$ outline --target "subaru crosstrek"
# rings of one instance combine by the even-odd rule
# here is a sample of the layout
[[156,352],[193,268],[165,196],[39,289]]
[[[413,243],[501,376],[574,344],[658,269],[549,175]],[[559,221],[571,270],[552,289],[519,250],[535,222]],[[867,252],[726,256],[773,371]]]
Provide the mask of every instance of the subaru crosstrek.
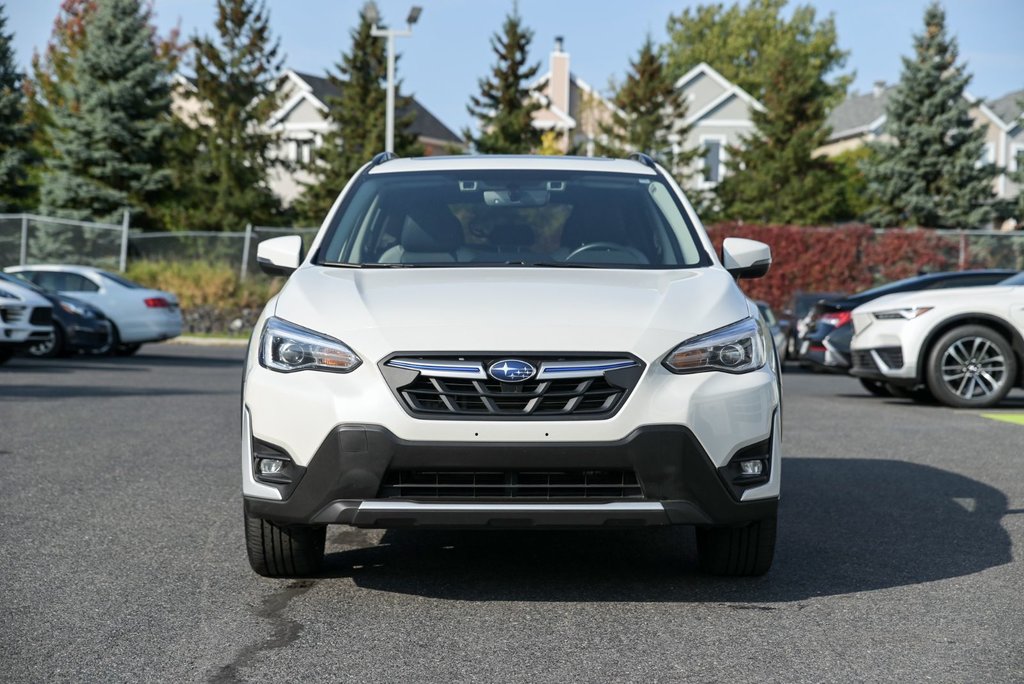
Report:
[[358,172],[344,188],[305,257],[298,235],[260,242],[257,257],[264,270],[290,276],[260,316],[248,349],[242,404],[242,468],[246,541],[251,567],[266,577],[315,574],[323,561],[326,526],[523,528],[696,526],[699,564],[712,574],[751,575],[767,572],[773,556],[780,485],[781,385],[774,343],[756,305],[737,287],[736,278],[761,276],[771,263],[766,244],[726,238],[719,258],[688,200],[672,177],[645,155],[628,160],[497,156],[401,159],[382,153]]

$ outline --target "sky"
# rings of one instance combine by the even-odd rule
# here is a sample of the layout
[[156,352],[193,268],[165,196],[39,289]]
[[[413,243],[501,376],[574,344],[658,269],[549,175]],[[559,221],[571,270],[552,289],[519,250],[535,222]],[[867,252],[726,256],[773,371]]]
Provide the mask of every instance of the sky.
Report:
[[[486,76],[495,59],[488,42],[513,4],[510,0],[377,0],[384,21],[396,26],[403,23],[410,7],[417,2],[424,9],[411,37],[397,40],[404,91],[415,95],[417,99],[456,132],[473,123],[465,108],[470,95],[478,92],[477,79]],[[666,22],[669,15],[700,3],[677,0],[519,0],[519,12],[535,34],[530,55],[544,73],[556,36],[563,35],[574,74],[604,92],[613,78],[620,81],[647,34],[659,42],[667,38]],[[852,89],[867,91],[876,80],[897,82],[901,67],[900,56],[910,54],[912,34],[920,32],[926,0],[810,0],[822,16],[834,14],[840,46],[851,53],[843,73],[856,73]],[[975,77],[968,90],[974,96],[993,99],[1024,87],[1024,0],[945,0],[948,28],[958,37],[961,54]],[[281,43],[288,68],[319,74],[333,66],[350,43],[349,34],[363,0],[267,0],[272,26]],[[4,3],[18,61],[26,69],[34,50],[43,50],[61,0],[9,0]],[[185,35],[213,32],[215,0],[153,0],[157,24],[162,33],[179,25]]]

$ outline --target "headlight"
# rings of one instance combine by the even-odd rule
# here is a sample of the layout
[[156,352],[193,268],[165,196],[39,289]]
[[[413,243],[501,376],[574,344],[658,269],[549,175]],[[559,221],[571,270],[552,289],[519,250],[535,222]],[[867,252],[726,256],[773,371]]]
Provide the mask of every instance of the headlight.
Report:
[[62,300],[60,302],[60,307],[65,311],[71,314],[83,317],[90,318],[94,317],[94,314],[92,310],[68,301]]
[[270,317],[266,322],[261,337],[259,359],[260,364],[269,369],[281,372],[292,372],[306,370],[314,370],[343,373],[350,372],[360,365],[361,361],[353,351],[339,340],[310,330],[275,317]]
[[3,289],[0,289],[0,298],[9,299],[20,300],[21,298],[17,295]]
[[674,373],[689,373],[715,370],[733,373],[745,373],[760,368],[765,364],[767,344],[765,336],[767,331],[753,319],[749,318],[683,342],[664,359],[663,365]]
[[918,317],[930,311],[934,307],[910,307],[906,308],[897,309],[875,312],[873,315],[875,319],[882,320],[903,319],[910,320]]

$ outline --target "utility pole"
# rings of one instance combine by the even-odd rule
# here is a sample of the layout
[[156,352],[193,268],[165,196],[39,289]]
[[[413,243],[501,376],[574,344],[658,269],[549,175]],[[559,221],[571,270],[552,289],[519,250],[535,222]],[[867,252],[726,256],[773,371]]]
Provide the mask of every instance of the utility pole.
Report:
[[377,26],[380,17],[375,2],[368,2],[365,9],[367,17],[372,24],[371,34],[375,37],[382,37],[387,39],[387,70],[385,152],[394,152],[395,100],[395,37],[408,37],[412,35],[412,27],[418,20],[422,11],[421,6],[412,6],[407,18],[407,28],[403,30],[398,30]]

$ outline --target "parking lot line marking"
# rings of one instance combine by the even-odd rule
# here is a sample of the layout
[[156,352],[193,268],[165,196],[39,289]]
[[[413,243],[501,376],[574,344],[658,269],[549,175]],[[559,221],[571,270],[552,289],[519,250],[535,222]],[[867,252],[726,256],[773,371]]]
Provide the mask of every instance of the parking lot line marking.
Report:
[[986,414],[979,414],[985,418],[1001,421],[1024,426],[1024,413],[990,413]]

